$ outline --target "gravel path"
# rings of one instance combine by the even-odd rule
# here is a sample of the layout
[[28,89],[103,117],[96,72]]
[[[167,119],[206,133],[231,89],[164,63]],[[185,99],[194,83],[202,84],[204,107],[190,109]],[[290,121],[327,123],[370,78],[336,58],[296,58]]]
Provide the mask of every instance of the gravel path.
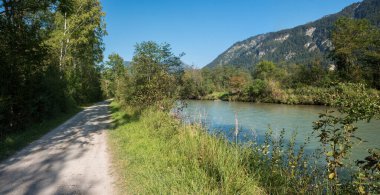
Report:
[[50,194],[91,194],[110,195],[114,194],[114,182],[111,171],[110,160],[108,155],[105,130],[110,123],[110,119],[108,109],[108,102],[104,101],[85,109],[63,124],[0,164],[0,194]]

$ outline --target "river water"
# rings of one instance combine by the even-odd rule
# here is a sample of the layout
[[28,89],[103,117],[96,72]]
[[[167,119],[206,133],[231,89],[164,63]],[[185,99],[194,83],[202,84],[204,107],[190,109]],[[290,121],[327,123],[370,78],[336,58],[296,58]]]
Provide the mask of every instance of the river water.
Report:
[[[320,147],[315,135],[311,135],[313,131],[312,122],[318,120],[318,114],[325,112],[328,107],[322,106],[298,105],[269,104],[265,103],[230,102],[218,101],[207,101],[189,100],[186,107],[182,113],[189,122],[201,122],[206,126],[210,133],[220,133],[232,139],[235,126],[235,113],[237,117],[239,126],[239,140],[253,140],[259,143],[263,142],[265,133],[268,128],[272,128],[274,137],[278,137],[282,129],[285,129],[286,135],[285,137],[288,141],[293,131],[297,132],[296,144],[298,145],[304,142],[305,138],[311,136],[311,141],[306,148],[306,152],[311,152]],[[350,158],[352,160],[360,159],[366,156],[368,148],[380,148],[380,120],[373,120],[369,123],[361,122],[358,125],[357,136],[366,141],[358,143],[354,146]]]

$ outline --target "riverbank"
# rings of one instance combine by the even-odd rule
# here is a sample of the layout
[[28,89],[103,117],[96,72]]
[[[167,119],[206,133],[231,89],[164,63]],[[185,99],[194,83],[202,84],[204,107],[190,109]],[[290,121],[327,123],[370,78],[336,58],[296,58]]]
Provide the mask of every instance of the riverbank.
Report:
[[198,127],[194,126],[184,126],[172,118],[166,113],[150,109],[138,115],[135,114],[130,111],[122,111],[118,105],[113,103],[113,112],[112,116],[115,121],[115,128],[110,133],[111,144],[117,166],[121,172],[121,177],[126,187],[124,192],[145,194],[153,193],[166,194],[176,193],[179,194],[195,194],[200,193],[205,194],[237,194],[235,193],[262,194],[266,191],[260,186],[260,181],[250,174],[246,168],[247,164],[243,163],[245,158],[251,155],[245,154],[249,150],[239,150],[225,140],[212,137]]
[[[309,143],[299,144],[295,134],[288,136],[284,129],[277,133],[269,127],[260,139],[261,143],[251,142],[228,141],[223,134],[210,133],[198,124],[186,125],[177,118],[168,113],[154,107],[138,111],[129,107],[125,108],[113,102],[111,106],[113,126],[109,133],[109,141],[113,158],[113,162],[119,175],[119,181],[122,192],[134,194],[149,194],[153,193],[168,194],[174,193],[179,194],[316,194],[347,194],[363,192],[364,186],[368,186],[368,192],[378,192],[366,183],[355,173],[348,175],[349,179],[336,182],[332,181],[326,166],[321,166],[320,162],[323,158],[323,154],[316,153],[310,154],[306,151]],[[230,130],[234,133],[234,129]]]
[[[346,84],[340,84],[327,87],[321,87],[305,86],[297,88],[292,88],[284,89],[277,87],[273,86],[269,87],[264,91],[255,94],[250,92],[247,90],[238,92],[220,91],[213,92],[209,94],[202,96],[193,96],[189,99],[202,100],[212,100],[231,101],[250,102],[273,103],[281,104],[298,105],[331,105],[332,100],[334,100],[337,95],[347,94],[348,95],[356,93]],[[376,96],[380,96],[380,91],[375,89],[368,89],[367,92],[369,95]]]
[[153,109],[144,110],[139,114],[131,109],[123,109],[117,103],[112,103],[112,117],[114,121],[114,126],[110,133],[109,139],[113,153],[113,160],[119,173],[119,180],[124,187],[123,192],[134,194],[138,193],[145,194],[153,193],[168,194],[172,193],[187,194],[277,194],[317,192],[322,190],[321,186],[310,186],[317,177],[319,184],[323,182],[323,175],[316,175],[316,172],[305,173],[305,159],[302,152],[295,152],[295,145],[287,148],[283,145],[284,140],[273,139],[269,131],[263,145],[257,145],[253,143],[242,145],[229,142],[224,137],[220,137],[210,134],[198,125],[185,125],[167,113]]

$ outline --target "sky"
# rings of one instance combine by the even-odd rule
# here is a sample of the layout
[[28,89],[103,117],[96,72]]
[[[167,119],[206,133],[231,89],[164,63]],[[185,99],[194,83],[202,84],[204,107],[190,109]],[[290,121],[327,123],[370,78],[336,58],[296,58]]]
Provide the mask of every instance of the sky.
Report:
[[186,64],[201,68],[209,63],[234,43],[259,34],[290,28],[310,22],[329,14],[338,12],[347,6],[360,0],[101,0],[105,16],[106,27],[108,34],[104,39],[105,45],[105,57],[112,53],[117,53],[127,61],[132,59],[135,45],[144,41],[154,41],[158,43],[169,43],[174,54],[178,55],[183,52],[187,54],[181,58]]

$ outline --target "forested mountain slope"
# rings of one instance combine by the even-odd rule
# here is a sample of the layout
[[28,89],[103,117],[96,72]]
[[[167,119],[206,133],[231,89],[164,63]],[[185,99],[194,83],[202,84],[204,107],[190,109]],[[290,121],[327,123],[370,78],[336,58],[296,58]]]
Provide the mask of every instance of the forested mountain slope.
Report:
[[336,20],[341,17],[348,17],[358,19],[367,19],[376,26],[380,26],[380,0],[364,0],[364,1],[350,5],[338,13],[326,16],[318,20],[289,29],[257,35],[236,43],[233,45],[205,67],[210,68],[220,65],[224,66],[247,67],[253,65],[262,60],[272,61],[278,63],[294,63],[307,64],[318,57],[326,66],[329,62],[327,56],[328,52],[332,47],[332,43],[330,39],[330,35]]

